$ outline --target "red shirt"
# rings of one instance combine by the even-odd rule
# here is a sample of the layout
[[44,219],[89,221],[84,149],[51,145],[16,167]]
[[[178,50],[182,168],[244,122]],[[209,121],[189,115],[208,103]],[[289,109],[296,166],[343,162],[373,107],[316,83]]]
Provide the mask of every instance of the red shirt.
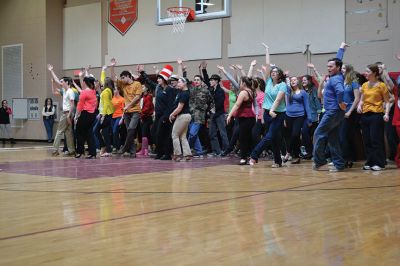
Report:
[[151,117],[153,115],[154,111],[153,97],[152,94],[148,94],[144,95],[142,99],[143,99],[143,106],[141,112],[141,117],[142,119],[147,117]]
[[90,113],[94,113],[96,109],[97,105],[96,91],[91,89],[85,89],[83,90],[82,90],[79,97],[79,101],[77,107],[77,108],[80,112],[85,111],[89,112]]

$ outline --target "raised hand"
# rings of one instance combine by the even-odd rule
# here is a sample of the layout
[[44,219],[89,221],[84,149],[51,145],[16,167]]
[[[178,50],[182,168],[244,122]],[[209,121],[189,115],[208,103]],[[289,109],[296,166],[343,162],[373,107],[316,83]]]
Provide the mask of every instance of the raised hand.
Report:
[[155,74],[157,75],[160,71],[158,67],[159,66],[154,65],[153,68]]
[[102,71],[105,71],[107,69],[107,65],[105,65],[102,67]]
[[224,72],[225,70],[225,68],[223,66],[219,65],[217,65],[217,68],[220,70]]
[[181,58],[177,58],[177,62],[180,66],[181,65],[183,64],[183,60]]
[[236,68],[240,70],[244,69],[243,68],[243,66],[238,64],[236,64]]
[[187,69],[187,65],[182,65],[182,70],[184,73]]
[[310,63],[309,64],[308,62],[307,67],[311,69],[315,69],[315,68],[314,64]]
[[112,58],[110,61],[110,66],[115,66],[117,62],[115,58]]
[[50,72],[51,71],[53,70],[53,65],[49,64],[48,63],[47,68]]
[[257,63],[257,60],[253,60],[250,65],[254,67]]
[[207,63],[204,59],[201,63],[201,67],[202,69],[206,69],[207,67]]
[[346,44],[348,43],[342,42],[340,46],[340,48],[344,48],[343,49],[347,47],[350,47],[350,45]]
[[144,65],[139,65],[141,64],[137,65],[137,72],[140,73],[144,71],[145,69],[144,70]]
[[261,66],[263,71],[266,72],[267,71],[267,67],[264,65]]
[[261,44],[265,47],[266,50],[270,49],[269,48],[269,46],[264,43]]

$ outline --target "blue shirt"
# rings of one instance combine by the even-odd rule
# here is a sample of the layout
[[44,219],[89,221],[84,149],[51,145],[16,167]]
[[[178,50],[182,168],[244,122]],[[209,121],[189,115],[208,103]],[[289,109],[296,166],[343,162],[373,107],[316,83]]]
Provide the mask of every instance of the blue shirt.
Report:
[[324,105],[324,109],[327,110],[341,110],[338,104],[343,102],[344,88],[344,78],[342,74],[338,72],[338,74],[331,76],[330,77],[324,89],[323,97]]
[[[269,78],[266,82],[266,86],[264,100],[262,107],[262,108],[266,110],[270,110],[271,109],[276,98],[279,92],[281,92],[286,93],[287,89],[286,91],[287,86],[285,82],[283,82],[279,83],[274,86],[272,80],[272,78]],[[279,112],[285,112],[286,110],[285,102],[283,99],[278,106],[274,111]]]
[[346,110],[347,113],[349,111],[353,103],[355,98],[354,94],[354,90],[359,89],[360,87],[359,83],[354,81],[350,84],[345,84],[344,86],[344,90],[343,103],[344,101],[347,105]]
[[309,123],[312,123],[311,112],[309,106],[309,97],[307,92],[303,90],[300,90],[300,93],[295,93],[291,96],[291,88],[287,86],[286,101],[286,115],[290,117],[299,117],[307,115],[307,120],[308,118]]

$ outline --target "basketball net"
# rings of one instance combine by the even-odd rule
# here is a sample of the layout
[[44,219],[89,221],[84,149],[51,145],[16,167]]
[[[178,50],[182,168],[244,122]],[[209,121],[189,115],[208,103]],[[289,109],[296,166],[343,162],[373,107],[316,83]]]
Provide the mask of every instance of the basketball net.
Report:
[[193,20],[194,18],[194,12],[191,12],[191,9],[187,7],[171,7],[167,9],[167,11],[168,17],[172,19],[173,33],[183,33],[184,31],[186,21]]

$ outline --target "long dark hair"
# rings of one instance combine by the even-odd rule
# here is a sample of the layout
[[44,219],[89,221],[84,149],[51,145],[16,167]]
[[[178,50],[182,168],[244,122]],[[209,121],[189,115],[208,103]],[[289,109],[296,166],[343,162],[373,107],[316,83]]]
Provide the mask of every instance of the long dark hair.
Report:
[[88,76],[86,78],[85,76],[83,80],[87,87],[93,90],[95,89],[95,78]]
[[241,80],[241,82],[245,84],[245,86],[251,90],[253,99],[256,97],[256,90],[257,86],[259,86],[258,82],[254,79],[246,76],[242,76],[240,80]]
[[104,86],[105,90],[107,88],[111,89],[112,95],[113,97],[114,95],[114,88],[115,90],[114,82],[111,78],[107,77],[106,77],[104,82]]
[[[45,111],[51,112],[53,107],[53,102],[52,98],[46,98],[44,104]],[[47,101],[49,100],[51,101],[49,109],[47,107]]]

